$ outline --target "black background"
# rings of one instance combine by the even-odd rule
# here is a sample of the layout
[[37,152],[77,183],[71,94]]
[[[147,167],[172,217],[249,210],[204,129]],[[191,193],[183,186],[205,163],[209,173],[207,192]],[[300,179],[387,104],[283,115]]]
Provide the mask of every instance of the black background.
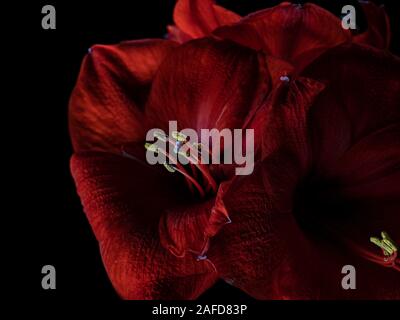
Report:
[[[17,143],[13,144],[18,156],[13,158],[18,167],[17,174],[10,185],[18,196],[14,199],[13,214],[18,224],[17,231],[10,239],[20,238],[22,243],[14,252],[22,262],[23,283],[19,288],[19,295],[30,292],[36,297],[83,299],[101,298],[118,299],[108,279],[102,264],[96,241],[81,207],[69,170],[69,160],[72,153],[67,124],[67,108],[69,96],[75,83],[83,56],[93,44],[112,44],[123,40],[164,37],[167,25],[172,23],[173,0],[154,0],[140,1],[115,0],[106,2],[92,1],[51,1],[22,4],[15,9],[23,12],[24,18],[9,47],[19,49],[6,51],[19,59],[10,81],[16,83],[17,91],[12,93],[15,117],[18,121],[12,133],[19,137]],[[204,294],[203,301],[218,299],[233,299],[237,301],[250,301],[250,297],[240,291],[221,282]],[[241,0],[224,0],[217,3],[243,15],[255,10],[276,4],[281,1]],[[57,290],[46,290],[41,289],[41,267],[47,264],[55,265],[57,272]],[[55,5],[57,15],[57,30],[42,30],[41,25],[41,7],[47,4]],[[391,17],[392,28],[395,32],[392,39],[392,50],[399,53],[399,16],[393,2],[377,1],[385,4]],[[339,16],[341,7],[354,1],[316,1]],[[358,23],[365,29],[365,22],[361,14]]]

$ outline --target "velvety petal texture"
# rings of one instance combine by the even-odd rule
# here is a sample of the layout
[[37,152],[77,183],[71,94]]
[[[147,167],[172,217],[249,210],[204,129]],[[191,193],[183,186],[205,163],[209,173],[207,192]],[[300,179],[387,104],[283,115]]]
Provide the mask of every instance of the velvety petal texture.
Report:
[[367,19],[367,31],[354,35],[348,30],[343,29],[340,18],[315,4],[308,3],[304,5],[283,2],[279,5],[252,13],[242,18],[236,14],[215,4],[210,0],[179,0],[176,5],[174,15],[175,26],[168,26],[168,38],[182,43],[196,38],[214,35],[221,38],[231,39],[241,44],[258,50],[262,49],[269,55],[285,60],[293,64],[297,70],[301,71],[307,64],[311,62],[326,50],[346,42],[354,42],[382,49],[388,49],[391,35],[389,19],[383,6],[379,6],[370,1],[360,1],[360,7]]
[[178,121],[179,130],[186,128],[191,128],[197,131],[201,129],[208,129],[241,128],[249,114],[257,107],[263,95],[269,90],[270,80],[264,56],[250,49],[240,46],[229,41],[222,41],[207,38],[192,41],[181,46],[165,59],[155,76],[146,108],[146,118],[152,120],[152,125],[159,126],[164,130],[168,129],[168,121]]
[[[216,5],[213,0],[178,0],[174,10],[174,20],[176,27],[169,28],[169,37],[172,39],[184,41],[190,38],[190,39],[203,37],[208,35],[219,26],[226,25],[236,22],[240,19],[240,16],[220,6]],[[187,35],[186,39],[182,36],[183,34]]]
[[[263,139],[256,142],[263,160],[259,162],[253,174],[245,177],[236,177],[232,182],[224,197],[225,206],[232,222],[224,227],[214,240],[215,244],[210,247],[210,258],[215,264],[222,278],[229,283],[243,290],[252,296],[260,299],[283,298],[276,290],[280,281],[272,276],[282,261],[286,259],[286,254],[282,247],[281,237],[297,228],[295,219],[290,214],[293,193],[297,184],[306,173],[310,165],[309,148],[307,137],[307,112],[323,89],[325,85],[310,79],[302,78],[285,83],[272,94],[262,107],[250,126],[258,126],[258,122],[264,124]],[[287,224],[287,230],[276,231],[273,219],[277,219],[279,223]],[[268,179],[266,175],[274,172],[274,180]]]
[[343,154],[349,148],[369,135],[399,122],[400,118],[399,100],[400,96],[399,59],[393,55],[371,48],[354,45],[340,47],[326,54],[307,69],[303,74],[309,77],[328,84],[329,88],[319,99],[310,116],[312,120],[312,133],[311,138],[313,146],[315,162],[321,175],[330,170],[334,164]]
[[[318,96],[325,86],[322,82],[315,81],[309,78],[300,77],[293,80],[281,81],[280,85],[270,93],[264,103],[250,123],[249,127],[257,129],[257,134],[255,138],[255,144],[259,149],[260,159],[263,159],[274,153],[278,149],[286,147],[289,153],[294,149],[300,148],[303,155],[308,153],[308,144],[304,141],[307,130],[307,124],[308,112]],[[304,160],[302,165],[306,165]]]
[[183,257],[188,254],[193,256],[198,260],[203,260],[207,259],[207,255],[210,245],[210,239],[216,235],[225,225],[231,222],[223,200],[227,188],[229,183],[223,183],[220,187],[216,196],[207,201],[202,202],[181,208],[177,207],[172,210],[167,210],[161,218],[159,228],[162,245],[177,257]]
[[177,44],[171,41],[161,40],[126,41],[116,45],[96,45],[90,48],[88,53],[83,62],[77,82],[70,99],[69,108],[69,118],[70,134],[75,152],[99,150],[119,153],[120,146],[126,143],[143,139],[144,132],[143,125],[144,118],[142,114],[150,89],[153,76],[164,58]]
[[[400,299],[400,289],[399,258],[395,263],[397,267],[388,265],[381,250],[369,241],[371,236],[378,236],[385,230],[397,244],[400,240],[399,228],[400,224],[400,154],[399,105],[400,97],[398,72],[399,60],[392,56],[370,48],[353,45],[339,48],[320,57],[304,74],[327,85],[317,96],[308,112],[309,117],[290,117],[284,128],[307,128],[295,132],[296,140],[290,141],[285,130],[279,130],[270,136],[277,141],[256,172],[256,177],[246,177],[230,190],[238,195],[227,193],[225,204],[232,221],[217,237],[221,242],[220,252],[216,253],[215,264],[223,278],[257,298],[270,299]],[[342,268],[345,264],[356,267],[357,290],[342,290],[341,283],[343,277]],[[362,78],[366,81],[353,81]]]
[[161,215],[167,210],[171,210],[178,205],[182,208],[185,191],[179,188],[179,184],[168,173],[162,174],[153,167],[138,164],[131,160],[115,155],[104,153],[86,153],[73,156],[71,163],[71,169],[85,212],[99,243],[101,253],[104,264],[111,281],[120,296],[126,299],[194,299],[214,283],[217,278],[216,272],[210,263],[206,261],[198,261],[190,255],[182,258],[177,258],[161,245],[158,228]]
[[[271,81],[265,56],[252,50],[230,42],[207,38],[195,40],[181,46],[168,56],[160,67],[155,77],[145,112],[147,120],[151,123],[151,127],[159,127],[168,133],[168,121],[177,121],[178,129],[190,128],[195,130],[201,138],[200,129],[210,129],[241,128],[246,124],[262,102],[268,92]],[[229,219],[221,199],[227,187],[223,182],[219,187],[216,195],[206,202],[201,202],[192,206],[168,212],[163,216],[160,222],[160,233],[162,244],[176,256],[183,256],[190,253],[203,258],[209,248],[209,239],[215,235],[225,224],[229,223]],[[209,165],[215,176],[223,176],[226,181],[232,174],[232,166],[225,170],[225,165]],[[213,149],[212,153],[221,151]]]
[[[389,21],[384,10],[371,3],[361,3],[368,22],[367,31],[356,35],[342,28],[340,19],[315,4],[300,5],[284,2],[277,6],[256,12],[243,18],[209,0],[178,0],[174,12],[174,25],[168,27],[168,40],[145,40],[93,46],[85,58],[69,103],[69,128],[75,153],[71,161],[71,170],[85,213],[98,241],[105,268],[117,293],[124,299],[195,299],[220,278],[258,299],[400,299],[400,259],[389,260],[369,239],[385,231],[400,245],[400,60],[387,51],[390,39]],[[201,129],[255,129],[255,171],[247,176],[234,176],[233,165],[215,164],[200,166],[186,165],[187,173],[180,164],[168,171],[161,165],[149,165],[145,158],[146,132],[157,127],[168,134],[169,121],[177,121],[178,130],[189,128],[199,134]],[[357,274],[357,290],[342,290],[343,265],[355,266]]]
[[223,38],[232,40],[246,46],[256,49],[262,49],[269,55],[288,61],[301,70],[302,68],[328,49],[351,40],[351,35],[349,31],[345,30],[341,27],[341,21],[331,13],[316,5],[309,3],[302,5],[285,2],[277,6],[256,12],[242,19],[239,23],[229,26],[223,26],[214,31],[214,35]]
[[378,6],[371,1],[362,1],[361,4],[364,13],[366,17],[368,26],[366,31],[358,35],[354,35],[353,41],[357,43],[369,45],[381,49],[388,49],[390,44],[391,36],[390,23],[389,18],[384,7],[382,6]]

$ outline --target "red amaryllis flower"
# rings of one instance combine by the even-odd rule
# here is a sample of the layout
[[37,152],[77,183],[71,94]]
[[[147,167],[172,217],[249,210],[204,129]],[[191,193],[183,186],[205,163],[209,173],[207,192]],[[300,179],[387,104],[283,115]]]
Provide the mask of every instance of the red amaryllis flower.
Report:
[[[397,59],[366,47],[354,46],[324,45],[312,46],[309,38],[304,35],[286,58],[266,49],[257,51],[238,40],[203,38],[180,45],[174,41],[152,40],[126,42],[112,46],[94,46],[85,59],[70,102],[70,131],[75,153],[71,162],[71,170],[88,219],[98,240],[105,267],[116,290],[123,298],[152,299],[196,298],[220,277],[258,298],[397,297],[397,259],[392,255],[388,261],[367,240],[385,229],[395,241],[399,240],[397,217],[394,213],[398,205],[398,120],[399,83],[395,75],[399,68]],[[257,165],[255,172],[247,177],[234,177],[230,165],[177,168],[174,174],[144,162],[146,132],[151,128],[166,129],[169,120],[176,120],[181,128],[196,129],[251,128],[255,130]],[[352,264],[359,268],[358,292],[343,292],[340,288],[341,268],[343,264]],[[298,9],[306,15],[296,20],[299,26],[309,26],[308,12],[316,6],[295,7],[285,4],[273,10],[295,16]],[[217,17],[210,30],[238,17],[205,1],[203,5]],[[278,39],[270,38],[266,43],[282,43],[283,32],[276,32]],[[377,39],[377,29],[370,29],[368,39]],[[357,166],[359,159],[365,160],[364,166]],[[378,206],[385,213],[379,215]]]
[[[260,110],[258,121],[265,122],[265,135],[263,150],[264,162],[256,171],[257,179],[246,178],[236,184],[228,198],[223,200],[234,224],[227,225],[216,238],[215,255],[209,254],[223,278],[257,298],[268,299],[400,299],[400,260],[395,251],[386,252],[370,241],[371,236],[380,238],[382,230],[391,236],[394,247],[400,243],[400,79],[400,62],[397,58],[370,48],[353,45],[341,47],[326,53],[305,70],[304,75],[310,78],[326,84],[306,116],[297,113],[292,117],[291,128],[277,130],[275,123],[270,121],[271,108],[263,114]],[[344,275],[340,272],[345,264],[356,267],[356,290],[344,290],[340,284]],[[239,196],[245,191],[246,197]]]
[[169,38],[182,42],[195,38],[207,36],[211,34],[218,38],[230,39],[251,48],[264,50],[269,56],[285,60],[291,64],[296,70],[300,71],[307,65],[328,49],[344,43],[353,42],[372,46],[383,49],[388,48],[390,40],[390,33],[389,20],[384,9],[371,2],[364,2],[360,3],[366,17],[368,27],[365,32],[353,36],[350,30],[342,29],[341,20],[328,11],[314,4],[309,3],[302,5],[284,2],[277,6],[255,12],[243,18],[217,5],[211,0],[179,0],[175,8],[174,16],[175,26],[169,26]]
[[[170,41],[154,40],[127,42],[112,46],[94,46],[85,59],[70,102],[70,130],[75,153],[70,166],[87,216],[99,243],[105,266],[113,285],[122,297],[140,299],[194,298],[214,283],[219,276],[212,261],[206,257],[211,240],[230,219],[222,199],[229,191],[233,173],[229,165],[200,166],[193,172],[186,168],[176,168],[179,173],[172,174],[161,168],[151,166],[144,161],[145,134],[149,128],[167,129],[168,121],[176,120],[181,128],[203,129],[244,128],[250,125],[258,132],[261,124],[255,124],[252,119],[270,91],[280,92],[283,85],[286,89],[279,96],[293,95],[292,101],[305,90],[308,96],[303,102],[309,106],[322,86],[302,79],[296,82],[302,89],[283,83],[274,90],[270,70],[279,70],[262,54],[230,42],[204,38],[180,46]],[[185,183],[185,179],[200,191],[191,193]],[[283,127],[287,117],[279,115]],[[290,104],[288,110],[297,108],[297,104]]]

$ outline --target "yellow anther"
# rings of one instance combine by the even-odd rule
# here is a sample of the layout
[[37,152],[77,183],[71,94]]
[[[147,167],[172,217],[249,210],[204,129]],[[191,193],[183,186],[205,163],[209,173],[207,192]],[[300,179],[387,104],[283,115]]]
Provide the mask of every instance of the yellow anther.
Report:
[[385,255],[391,255],[393,252],[392,248],[385,243],[381,240],[380,239],[375,237],[371,237],[370,240],[373,243],[382,249]]
[[177,131],[173,131],[172,133],[172,137],[176,140],[182,142],[186,142],[187,138],[187,136]]
[[161,132],[156,132],[158,131],[154,132],[154,137],[155,137],[160,140],[164,142],[166,142],[168,137],[163,133]]
[[149,151],[154,152],[158,152],[158,148],[157,147],[155,144],[145,143],[145,148]]
[[398,249],[398,248],[395,242],[391,239],[387,233],[388,232],[383,231],[382,233],[381,231],[381,235],[383,239],[382,241],[390,247],[391,247],[393,251],[397,251]]
[[200,150],[205,146],[201,143],[195,143],[197,142],[193,143],[193,146],[199,150]]
[[163,164],[166,169],[170,172],[172,173],[176,171],[174,167],[166,163]]
[[392,239],[391,239],[387,233],[383,231],[384,232],[381,232],[382,239],[380,239],[376,237],[372,237],[371,236],[370,241],[382,249],[385,255],[389,256],[395,253],[398,249],[396,245]]

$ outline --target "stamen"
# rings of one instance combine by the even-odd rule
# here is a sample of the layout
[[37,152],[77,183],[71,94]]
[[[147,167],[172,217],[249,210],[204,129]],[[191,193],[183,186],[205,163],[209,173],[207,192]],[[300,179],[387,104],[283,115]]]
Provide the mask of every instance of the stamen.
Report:
[[398,251],[398,248],[394,241],[391,239],[387,233],[388,232],[383,231],[382,230],[381,235],[383,239],[383,243],[384,242],[391,247],[393,251]]
[[201,197],[205,197],[205,193],[203,189],[197,181],[193,179],[190,175],[186,173],[186,171],[175,168],[175,172],[176,171],[180,173],[192,183],[196,187],[199,192]]
[[201,148],[204,147],[202,143],[195,143],[197,142],[193,143],[193,146],[199,150],[200,152],[201,150]]
[[174,152],[177,154],[180,153],[179,150],[180,148],[183,144],[184,143],[180,141],[176,141],[174,148]]
[[382,249],[384,253],[384,255],[391,255],[393,252],[390,247],[391,246],[388,246],[382,241],[378,238],[376,237],[372,237],[371,236],[370,241]]
[[[185,177],[191,190],[193,191],[193,185],[197,189],[202,197],[205,197],[205,192],[201,185],[197,181],[196,167],[203,176],[203,181],[207,183],[206,190],[209,191],[210,187],[213,192],[217,192],[217,185],[210,173],[207,166],[206,166],[199,161],[200,150],[205,147],[199,143],[194,143],[192,144],[187,141],[187,136],[181,132],[175,131],[171,132],[172,138],[161,132],[156,131],[153,136],[161,141],[170,143],[173,147],[173,151],[174,153],[184,157],[189,162],[194,178],[187,173],[183,166],[178,161],[176,165],[171,165],[168,163],[163,164],[166,169],[170,172],[179,172]],[[177,159],[172,157],[169,153],[153,144],[145,142],[145,146],[146,150],[156,153],[160,153],[164,155],[175,164]],[[188,150],[186,152],[181,150],[183,145],[187,146]],[[210,154],[209,150],[206,151]]]
[[204,150],[207,152],[210,157],[212,156],[210,151],[206,148],[205,147],[202,143],[193,143],[193,147],[198,149],[197,150],[201,155],[201,151]]
[[386,232],[382,231],[384,232],[381,232],[382,240],[376,237],[372,237],[371,236],[370,241],[382,249],[385,256],[390,256],[394,254],[398,249],[396,245]]
[[[183,166],[178,163],[176,167],[170,165],[166,163],[163,163],[164,167],[171,173],[175,172],[179,172],[180,173],[186,178],[188,182],[193,184],[197,189],[199,192],[201,197],[205,197],[205,193],[203,189],[198,182],[191,177],[186,171],[183,167]],[[162,149],[157,148],[154,144],[145,143],[145,148],[153,152],[159,152],[166,156],[168,159],[172,160],[170,155]]]
[[210,185],[213,191],[216,192],[217,188],[217,184],[204,165],[200,163],[200,162],[196,156],[193,156],[192,153],[195,154],[198,150],[195,149],[193,144],[187,143],[186,144],[192,152],[191,153],[191,154],[193,157],[195,161],[195,163],[194,163],[203,174],[205,176],[206,180]]
[[176,171],[176,167],[175,169],[173,166],[166,163],[163,164],[164,166],[168,171],[172,173]]
[[187,136],[177,131],[173,131],[172,133],[172,137],[176,140],[180,142],[186,142],[187,140]]
[[[385,267],[389,267],[395,269],[396,271],[400,271],[400,259],[397,258],[398,248],[394,241],[390,238],[386,232],[382,232],[381,235],[383,239],[382,240],[376,237],[370,237],[370,241],[382,249],[384,254],[383,257],[373,252],[367,248],[354,241],[344,234],[340,233],[335,229],[331,227],[333,226],[323,225],[324,229],[338,240],[344,244],[350,249],[365,259]],[[384,243],[383,240],[387,240]]]
[[161,141],[166,142],[168,137],[163,133],[159,132],[155,132],[154,134],[154,138],[155,137]]
[[159,151],[159,150],[155,144],[145,143],[145,146],[146,150],[156,153]]
[[[183,156],[191,163],[195,165],[200,171],[206,179],[206,180],[209,184],[215,193],[217,189],[217,185],[215,181],[209,173],[207,169],[207,167],[200,163],[200,162],[197,156],[195,155],[198,150],[194,149],[194,145],[186,141],[185,145],[188,146],[191,151],[190,156],[183,154],[185,153],[179,153]],[[174,146],[176,145],[176,141],[175,141],[168,137],[168,141]],[[174,135],[178,137],[176,134]],[[175,133],[177,133],[176,130]]]

